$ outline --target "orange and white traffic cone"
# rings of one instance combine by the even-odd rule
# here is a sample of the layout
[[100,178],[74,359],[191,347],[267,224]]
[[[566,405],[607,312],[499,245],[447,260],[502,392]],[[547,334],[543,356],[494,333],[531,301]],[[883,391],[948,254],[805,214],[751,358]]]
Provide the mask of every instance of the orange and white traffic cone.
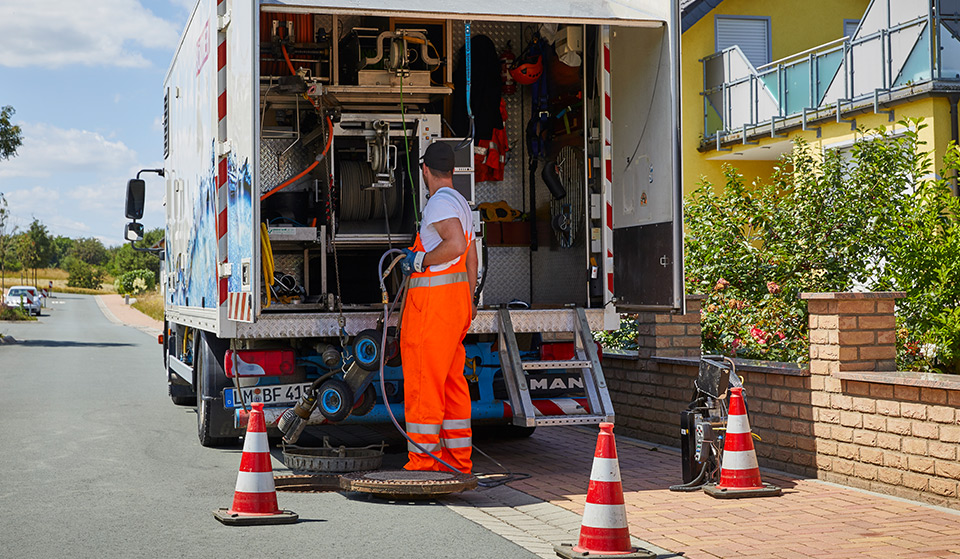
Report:
[[743,398],[743,387],[732,387],[730,391],[729,408],[721,467],[720,483],[704,485],[704,492],[716,498],[737,498],[771,496],[781,495],[781,488],[761,482],[757,458]]
[[564,544],[554,546],[556,554],[565,559],[579,559],[611,556],[623,559],[648,559],[657,556],[644,549],[632,546],[628,527],[621,480],[612,423],[600,423],[600,432],[597,443],[579,538],[578,545]]
[[262,403],[253,403],[250,412],[232,508],[227,509],[223,508],[214,511],[214,516],[221,522],[228,525],[261,525],[295,523],[299,516],[293,512],[279,509],[276,494]]

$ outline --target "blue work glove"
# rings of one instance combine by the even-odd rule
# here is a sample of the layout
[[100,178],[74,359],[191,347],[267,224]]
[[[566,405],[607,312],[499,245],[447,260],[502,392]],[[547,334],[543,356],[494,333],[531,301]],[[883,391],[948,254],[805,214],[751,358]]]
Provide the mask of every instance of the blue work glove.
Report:
[[402,272],[405,276],[409,276],[416,271],[418,273],[423,272],[423,261],[426,254],[425,252],[419,252],[408,249],[403,249],[406,256],[401,262],[400,264]]

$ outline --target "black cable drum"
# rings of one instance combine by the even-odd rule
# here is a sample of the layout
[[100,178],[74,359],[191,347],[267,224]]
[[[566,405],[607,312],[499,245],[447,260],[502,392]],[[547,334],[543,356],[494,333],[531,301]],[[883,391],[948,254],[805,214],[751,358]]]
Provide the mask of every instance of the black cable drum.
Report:
[[389,188],[369,188],[376,180],[375,174],[369,164],[365,162],[348,160],[339,162],[338,182],[339,196],[339,215],[341,221],[362,221],[384,218],[384,196],[386,200],[388,217],[392,218],[396,216],[400,210],[401,206],[400,185],[395,185]]

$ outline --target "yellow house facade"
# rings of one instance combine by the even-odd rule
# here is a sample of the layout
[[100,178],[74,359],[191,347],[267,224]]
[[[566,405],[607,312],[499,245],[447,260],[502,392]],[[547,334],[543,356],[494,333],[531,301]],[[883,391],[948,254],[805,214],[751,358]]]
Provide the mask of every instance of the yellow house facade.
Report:
[[815,150],[845,149],[854,143],[857,128],[897,130],[902,119],[923,117],[927,126],[920,135],[938,164],[951,139],[957,140],[957,103],[960,98],[960,0],[682,0],[681,78],[683,179],[684,193],[692,191],[702,178],[721,186],[724,163],[738,168],[747,180],[768,178],[781,156],[793,149],[795,139],[802,138]]

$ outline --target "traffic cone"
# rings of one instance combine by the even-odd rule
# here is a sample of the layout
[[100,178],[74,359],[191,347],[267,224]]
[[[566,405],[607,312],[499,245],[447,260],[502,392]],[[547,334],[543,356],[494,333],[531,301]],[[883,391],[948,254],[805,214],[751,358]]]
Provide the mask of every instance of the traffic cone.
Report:
[[221,508],[214,512],[214,516],[221,522],[228,525],[261,525],[295,523],[299,516],[293,512],[279,509],[278,506],[262,404],[254,402],[250,413],[236,486],[233,504],[230,509]]
[[704,492],[716,498],[734,498],[776,496],[781,494],[781,488],[761,482],[759,469],[743,398],[743,387],[732,387],[730,391],[729,408],[721,467],[720,483],[704,485]]
[[610,556],[629,559],[649,559],[657,556],[643,548],[632,547],[627,521],[618,461],[612,423],[600,423],[600,428],[581,527],[578,544],[574,546],[570,544],[555,545],[554,549],[557,555],[565,559],[578,559]]

